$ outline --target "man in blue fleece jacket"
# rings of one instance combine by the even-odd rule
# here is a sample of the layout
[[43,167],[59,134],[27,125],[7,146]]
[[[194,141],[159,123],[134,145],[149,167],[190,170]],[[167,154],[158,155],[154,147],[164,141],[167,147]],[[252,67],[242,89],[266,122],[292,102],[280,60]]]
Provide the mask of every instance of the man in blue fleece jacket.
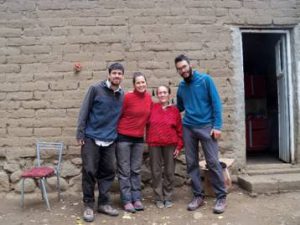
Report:
[[108,69],[108,75],[107,80],[102,81],[90,86],[86,94],[81,107],[78,120],[77,132],[76,136],[78,144],[81,145],[82,167],[82,180],[83,200],[85,208],[83,214],[83,219],[88,222],[94,221],[94,206],[95,202],[94,191],[96,182],[97,182],[99,191],[97,211],[103,213],[113,216],[117,216],[119,212],[110,205],[109,190],[114,180],[115,174],[115,150],[116,146],[115,141],[117,137],[117,126],[120,115],[121,115],[124,93],[120,86],[122,80],[124,75],[124,67],[118,63],[113,63]]
[[221,137],[222,119],[222,104],[216,87],[211,77],[206,74],[202,74],[195,70],[192,70],[188,57],[184,55],[180,55],[175,58],[175,67],[183,79],[180,83],[177,92],[177,106],[179,110],[185,112],[183,119],[183,133],[188,175],[190,176],[192,183],[193,199],[188,205],[187,209],[191,211],[195,210],[204,204],[204,193],[201,181],[199,162],[199,140],[202,146],[205,158],[211,177],[211,181],[217,200],[212,212],[217,213],[223,213],[226,205],[226,197],[227,193],[225,188],[223,170],[218,157],[218,146],[217,139]]

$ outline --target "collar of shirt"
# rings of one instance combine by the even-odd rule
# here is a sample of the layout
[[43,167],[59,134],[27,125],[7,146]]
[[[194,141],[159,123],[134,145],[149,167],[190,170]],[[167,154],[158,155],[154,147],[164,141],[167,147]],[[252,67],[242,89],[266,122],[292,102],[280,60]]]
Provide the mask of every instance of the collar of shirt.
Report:
[[111,82],[108,80],[106,80],[106,84],[108,88],[113,90],[115,92],[117,92],[121,91],[121,87],[119,86],[118,85],[118,89],[114,90],[112,89],[111,86]]
[[164,109],[165,109],[172,106],[172,104],[167,104],[169,105],[163,105],[165,106],[161,105],[163,110]]

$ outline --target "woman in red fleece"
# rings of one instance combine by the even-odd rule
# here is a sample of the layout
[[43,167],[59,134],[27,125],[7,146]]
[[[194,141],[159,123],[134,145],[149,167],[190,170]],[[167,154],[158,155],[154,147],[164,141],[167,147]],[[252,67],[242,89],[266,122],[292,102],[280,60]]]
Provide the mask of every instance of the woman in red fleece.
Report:
[[[169,87],[163,86],[159,86],[157,89],[157,95],[159,102],[153,105],[147,127],[147,136],[146,140],[149,146],[151,171],[152,173],[152,185],[155,196],[156,205],[159,209],[164,207],[168,208],[173,206],[172,197],[174,185],[175,159],[179,154],[183,146],[181,116],[177,107],[169,104],[171,91]],[[164,180],[162,177],[162,167],[164,170]]]
[[141,200],[141,174],[140,176],[144,147],[144,133],[146,124],[149,118],[152,104],[151,95],[146,90],[147,86],[145,76],[139,72],[133,73],[133,80],[134,90],[125,95],[122,112],[119,122],[118,129],[118,138],[116,155],[117,157],[118,173],[119,185],[120,183],[121,200],[124,206],[125,211],[132,212],[132,213],[144,209]]

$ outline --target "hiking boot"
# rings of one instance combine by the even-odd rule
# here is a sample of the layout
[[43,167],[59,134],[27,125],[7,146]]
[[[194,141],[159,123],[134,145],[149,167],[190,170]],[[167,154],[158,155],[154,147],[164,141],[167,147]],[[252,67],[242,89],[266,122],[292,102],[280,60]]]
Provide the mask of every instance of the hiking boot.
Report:
[[196,210],[198,208],[204,204],[204,201],[202,197],[201,196],[197,196],[196,198],[195,196],[189,204],[188,203],[187,210],[192,211]]
[[217,199],[216,202],[215,207],[214,205],[213,211],[214,213],[219,214],[223,213],[225,211],[226,203],[226,198],[219,198],[221,199]]
[[155,202],[156,207],[160,209],[164,208],[165,206],[163,201],[158,200],[158,201]]
[[95,217],[94,215],[94,211],[93,209],[89,207],[85,207],[83,214],[83,217],[84,221],[89,222],[93,222]]
[[127,202],[124,206],[124,210],[128,212],[135,213],[136,211],[136,210],[130,201],[128,204]]
[[111,205],[107,204],[105,205],[99,205],[98,208],[98,212],[101,213],[106,214],[112,216],[118,216],[119,214],[118,210],[117,210],[113,208],[112,207]]
[[164,205],[166,208],[170,208],[175,204],[170,200],[165,200]]
[[144,207],[141,201],[140,200],[136,200],[138,201],[135,201],[133,205],[136,211],[143,211],[144,209]]

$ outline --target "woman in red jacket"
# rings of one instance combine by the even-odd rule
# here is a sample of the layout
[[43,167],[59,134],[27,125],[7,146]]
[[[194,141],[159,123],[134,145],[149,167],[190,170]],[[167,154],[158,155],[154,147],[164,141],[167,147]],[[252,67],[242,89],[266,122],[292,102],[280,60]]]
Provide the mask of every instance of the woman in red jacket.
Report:
[[144,209],[141,199],[141,176],[140,174],[144,149],[144,133],[146,124],[149,118],[152,104],[151,95],[146,90],[147,86],[145,76],[139,72],[135,72],[133,75],[133,81],[134,91],[126,93],[123,105],[122,112],[119,122],[118,129],[117,151],[116,151],[118,170],[118,177],[120,186],[121,200],[125,211],[132,212],[138,211]]
[[[156,204],[157,208],[169,207],[173,206],[172,197],[174,185],[175,159],[179,154],[183,147],[182,132],[182,127],[181,116],[177,107],[169,104],[171,91],[169,87],[163,86],[159,86],[157,89],[157,95],[159,102],[154,104],[153,105],[147,127],[147,136],[146,140],[149,146],[151,170],[152,174],[152,185],[155,196]],[[164,179],[162,179],[162,168],[164,168],[163,175],[164,173]]]

